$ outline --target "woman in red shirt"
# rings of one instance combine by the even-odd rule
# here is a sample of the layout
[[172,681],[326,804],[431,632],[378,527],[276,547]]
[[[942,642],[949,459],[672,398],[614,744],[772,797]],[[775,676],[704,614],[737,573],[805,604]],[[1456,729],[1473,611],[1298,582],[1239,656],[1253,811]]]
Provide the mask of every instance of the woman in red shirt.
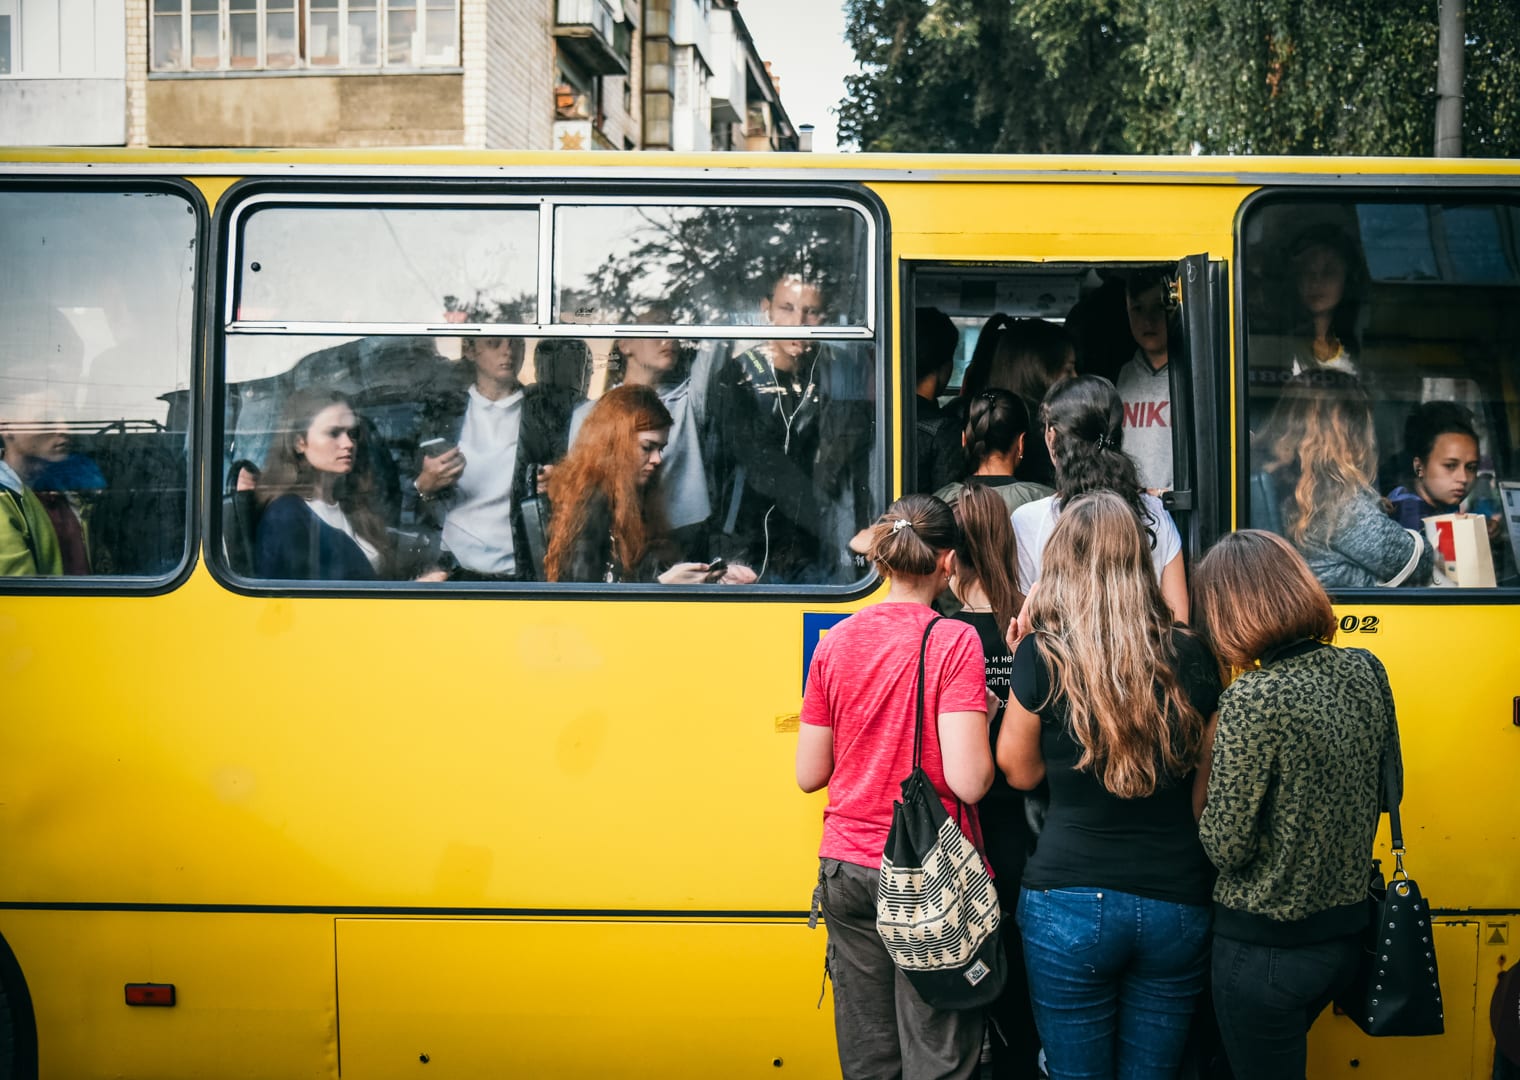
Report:
[[[957,532],[950,508],[934,496],[910,495],[896,502],[870,530],[870,557],[890,583],[886,599],[851,616],[827,633],[812,657],[802,713],[796,764],[798,786],[809,792],[828,786],[817,900],[828,926],[827,963],[834,986],[836,1036],[843,1078],[972,1077],[977,1071],[983,1031],[981,1010],[942,1011],[925,1004],[893,963],[876,930],[876,895],[881,859],[901,781],[912,769],[919,646],[934,612],[930,605],[954,573]],[[980,839],[975,804],[988,791],[995,773],[989,744],[983,648],[973,627],[947,619],[930,631],[926,647],[924,696],[925,722],[922,765],[947,809],[975,843]]]

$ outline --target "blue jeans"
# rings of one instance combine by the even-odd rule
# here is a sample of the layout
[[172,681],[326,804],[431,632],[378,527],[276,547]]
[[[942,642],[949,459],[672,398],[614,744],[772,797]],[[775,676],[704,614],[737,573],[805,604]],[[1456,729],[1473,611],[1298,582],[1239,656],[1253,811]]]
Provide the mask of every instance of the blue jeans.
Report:
[[1194,1007],[1203,985],[1209,952],[1210,908],[1150,899],[1108,889],[1071,888],[1046,891],[1022,890],[1016,916],[1023,935],[1031,998],[1051,1080],[1172,1080],[1178,1073]]

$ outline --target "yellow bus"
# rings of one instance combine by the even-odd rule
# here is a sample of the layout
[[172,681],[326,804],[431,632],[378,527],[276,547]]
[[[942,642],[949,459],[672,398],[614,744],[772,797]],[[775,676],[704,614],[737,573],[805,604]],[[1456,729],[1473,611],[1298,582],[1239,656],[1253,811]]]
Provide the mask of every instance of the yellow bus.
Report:
[[[821,934],[806,927],[823,799],[796,792],[791,766],[806,657],[829,625],[880,595],[883,584],[848,551],[851,532],[915,483],[915,310],[936,307],[960,328],[960,366],[995,313],[1064,325],[1083,369],[1114,376],[1130,357],[1123,277],[1163,266],[1173,306],[1169,401],[1132,419],[1168,430],[1174,470],[1166,497],[1191,562],[1221,533],[1255,520],[1251,437],[1304,346],[1295,258],[1307,229],[1345,239],[1343,361],[1375,388],[1382,491],[1403,480],[1405,419],[1426,401],[1459,402],[1480,432],[1484,491],[1495,495],[1492,586],[1336,586],[1342,642],[1370,647],[1387,665],[1400,708],[1409,868],[1433,903],[1446,1033],[1418,1040],[1373,1040],[1328,1012],[1310,1036],[1314,1077],[1386,1071],[1477,1080],[1493,1070],[1488,1000],[1520,929],[1520,664],[1520,164],[1487,161],[104,151],[0,152],[0,559],[0,650],[5,698],[0,774],[0,1077],[837,1076]],[[573,422],[653,342],[684,372],[691,476],[687,557],[748,564],[758,579],[738,585],[544,581],[537,481],[570,439],[565,429],[529,451],[527,411],[511,462],[512,530],[493,538],[420,480],[428,461],[459,446],[471,379],[488,347],[510,352],[513,395]],[[311,387],[340,394],[386,547],[352,565],[266,536],[259,497],[296,394]],[[730,427],[716,387],[725,372],[777,407],[759,427]]]

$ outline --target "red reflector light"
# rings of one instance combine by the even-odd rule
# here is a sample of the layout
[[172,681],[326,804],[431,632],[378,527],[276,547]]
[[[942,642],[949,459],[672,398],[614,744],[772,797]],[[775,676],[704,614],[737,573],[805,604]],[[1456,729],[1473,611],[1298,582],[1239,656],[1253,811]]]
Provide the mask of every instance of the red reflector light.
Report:
[[125,985],[125,1001],[128,1006],[152,1006],[169,1007],[175,1004],[175,986],[171,984],[137,983]]

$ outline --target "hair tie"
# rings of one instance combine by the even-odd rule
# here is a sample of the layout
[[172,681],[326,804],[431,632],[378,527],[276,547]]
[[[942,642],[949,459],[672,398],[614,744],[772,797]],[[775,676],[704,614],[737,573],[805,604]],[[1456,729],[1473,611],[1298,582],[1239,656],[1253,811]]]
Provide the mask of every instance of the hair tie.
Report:
[[904,528],[912,528],[911,522],[906,519],[899,518],[893,521],[892,526],[892,532],[895,534]]
[[1101,433],[1094,441],[1095,447],[1100,450],[1112,449],[1112,441],[1107,433]]

